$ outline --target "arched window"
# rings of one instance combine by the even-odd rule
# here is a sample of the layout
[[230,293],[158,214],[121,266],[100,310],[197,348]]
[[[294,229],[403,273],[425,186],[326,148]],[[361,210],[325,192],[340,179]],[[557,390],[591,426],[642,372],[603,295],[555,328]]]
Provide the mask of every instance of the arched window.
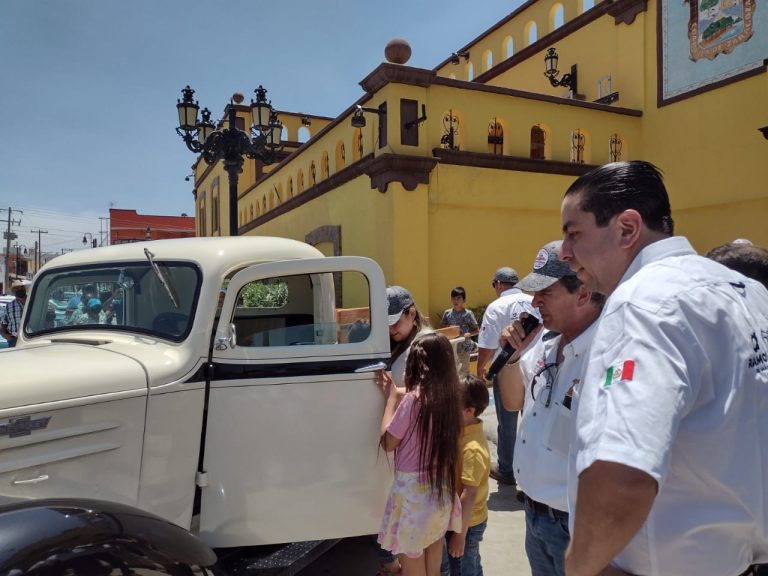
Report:
[[266,213],[267,209],[267,205],[266,196],[262,196],[262,213]]
[[353,160],[357,161],[361,159],[364,151],[363,144],[363,138],[362,129],[359,128],[355,130],[353,139],[354,143],[353,150]]
[[278,206],[283,203],[283,192],[282,183],[278,183],[278,184],[274,186],[274,191],[276,198],[276,205],[279,205]]
[[308,141],[311,137],[309,128],[305,127],[307,126],[303,126],[299,128],[298,133],[298,140],[300,143],[304,143]]
[[200,195],[199,216],[199,225],[198,227],[200,236],[207,236],[206,216],[205,195],[204,193]]
[[536,42],[538,38],[537,31],[537,26],[535,21],[530,21],[525,25],[524,32],[527,44],[525,45],[530,45]]
[[543,160],[546,159],[545,148],[546,150],[546,141],[547,139],[545,130],[538,124],[533,126],[532,125],[530,136],[531,143],[530,150],[530,155],[532,159],[539,159]]
[[609,141],[609,162],[617,162],[623,160],[623,152],[624,144],[621,137],[618,133],[615,133],[610,136]]
[[252,203],[250,206],[250,219],[253,220],[254,218],[254,206]]
[[298,194],[303,192],[305,188],[304,181],[304,175],[302,170],[299,170],[297,177],[297,190]]
[[509,58],[513,56],[514,52],[514,45],[512,36],[508,36],[503,39],[502,51],[505,58]]
[[293,198],[293,178],[289,177],[287,182],[287,186],[288,198],[289,199]]
[[579,12],[581,14],[594,7],[595,3],[594,0],[578,0]]
[[503,127],[499,121],[494,117],[488,125],[488,135],[487,139],[488,145],[488,153],[498,155],[503,154],[504,132]]
[[327,152],[323,152],[321,159],[321,180],[327,179],[329,176],[329,158]]
[[309,186],[311,187],[315,185],[317,180],[316,169],[316,167],[314,161],[310,163],[310,167]]
[[281,131],[281,142],[285,142],[289,140],[289,133],[288,129],[284,124]]
[[345,167],[346,159],[346,155],[345,146],[343,141],[338,141],[336,145],[335,158],[335,168],[337,172]]
[[473,65],[470,61],[466,66],[467,72],[467,79],[468,81],[472,81],[474,77],[474,72]]
[[562,26],[564,22],[564,8],[562,4],[557,3],[550,9],[549,16],[549,30],[552,31]]
[[486,50],[483,54],[483,71],[486,71],[492,68],[493,64],[493,55],[491,50]]
[[570,138],[571,139],[570,146],[570,161],[576,163],[584,163],[587,161],[588,153],[588,135],[585,130],[578,128],[571,131]]

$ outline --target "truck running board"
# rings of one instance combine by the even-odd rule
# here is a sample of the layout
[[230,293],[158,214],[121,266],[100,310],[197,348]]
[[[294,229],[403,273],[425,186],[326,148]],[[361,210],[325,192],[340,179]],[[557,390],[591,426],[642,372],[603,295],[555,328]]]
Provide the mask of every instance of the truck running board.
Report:
[[331,539],[288,543],[281,545],[260,546],[232,549],[216,550],[219,559],[216,573],[221,573],[221,568],[229,576],[293,576],[334,546],[341,539]]

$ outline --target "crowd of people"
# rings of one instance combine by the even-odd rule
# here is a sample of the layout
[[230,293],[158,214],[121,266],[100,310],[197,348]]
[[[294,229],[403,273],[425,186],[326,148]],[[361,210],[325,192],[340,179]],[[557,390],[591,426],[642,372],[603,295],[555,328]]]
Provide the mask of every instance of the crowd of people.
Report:
[[[405,287],[387,289],[393,370],[380,372],[378,381],[387,403],[381,425],[381,447],[394,453],[395,476],[377,540],[385,561],[381,573],[410,576],[483,575],[479,546],[488,521],[488,477],[515,487],[524,506],[526,525],[525,548],[533,575],[768,575],[768,339],[768,250],[739,239],[699,257],[685,237],[675,235],[668,194],[660,170],[644,161],[603,165],[578,178],[566,191],[561,207],[562,240],[549,241],[535,256],[531,272],[522,279],[509,267],[498,268],[491,281],[497,297],[487,308],[479,325],[477,376],[459,375],[449,339],[432,331]],[[475,317],[464,308],[467,293],[459,286],[451,293],[452,307],[443,314],[440,325],[457,325],[463,335],[478,331]],[[480,416],[489,403],[490,386],[498,418],[498,461],[493,467]],[[506,364],[486,383],[487,369],[505,346]],[[541,324],[526,332],[527,317],[535,316]]]

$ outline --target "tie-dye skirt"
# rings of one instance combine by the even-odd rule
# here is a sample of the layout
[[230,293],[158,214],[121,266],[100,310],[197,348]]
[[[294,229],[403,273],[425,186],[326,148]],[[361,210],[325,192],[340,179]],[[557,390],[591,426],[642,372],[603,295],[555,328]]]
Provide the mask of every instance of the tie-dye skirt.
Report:
[[428,483],[419,481],[420,473],[396,471],[392,487],[389,494],[377,540],[382,548],[396,554],[404,554],[411,558],[420,557],[429,545],[442,538],[447,530],[461,531],[461,507],[458,497],[454,496],[452,500],[447,499],[443,502],[439,502],[432,492]]

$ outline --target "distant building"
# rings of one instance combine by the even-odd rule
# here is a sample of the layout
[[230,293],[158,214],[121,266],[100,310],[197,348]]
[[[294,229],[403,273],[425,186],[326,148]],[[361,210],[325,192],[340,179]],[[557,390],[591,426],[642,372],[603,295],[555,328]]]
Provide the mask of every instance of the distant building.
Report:
[[136,210],[110,209],[110,244],[117,244],[149,240],[190,237],[195,237],[195,219],[186,215],[176,216],[148,215],[138,214]]

